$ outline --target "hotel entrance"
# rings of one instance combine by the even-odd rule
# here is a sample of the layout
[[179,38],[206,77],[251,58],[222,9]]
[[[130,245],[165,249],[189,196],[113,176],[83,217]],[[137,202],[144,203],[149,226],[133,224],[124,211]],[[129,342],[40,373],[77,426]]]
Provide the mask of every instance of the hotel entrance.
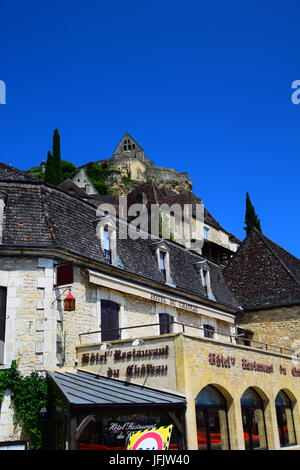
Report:
[[255,390],[249,387],[244,393],[241,399],[242,416],[245,446],[245,449],[248,450],[267,449],[267,441],[265,425],[264,414],[263,401]]
[[227,415],[227,407],[225,398],[223,396],[215,387],[208,385],[200,392],[196,399],[197,438],[199,450],[229,450],[230,448]]
[[126,450],[130,435],[137,432],[173,425],[169,445],[169,450],[181,450],[186,448],[185,421],[186,399],[182,396],[85,372],[79,371],[75,373],[48,372],[53,396],[52,403],[60,403],[60,407],[54,405],[50,411],[49,446],[52,450],[64,450],[66,443],[69,450]]

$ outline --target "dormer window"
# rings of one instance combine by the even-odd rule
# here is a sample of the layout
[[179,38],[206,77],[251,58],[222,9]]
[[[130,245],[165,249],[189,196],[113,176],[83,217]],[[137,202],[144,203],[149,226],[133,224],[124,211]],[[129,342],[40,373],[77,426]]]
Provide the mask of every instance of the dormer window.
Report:
[[207,262],[204,260],[196,263],[196,268],[198,272],[200,279],[201,283],[205,290],[208,298],[211,300],[216,300],[215,296],[212,290],[211,283],[210,271],[210,267]]
[[167,253],[163,251],[159,250],[159,268],[163,276],[165,283],[167,279],[166,274],[166,258]]
[[209,228],[204,226],[203,229],[203,236],[204,240],[209,240],[210,236],[209,234],[210,232]]
[[109,215],[102,215],[99,219],[95,220],[98,222],[96,229],[96,232],[101,242],[101,247],[104,259],[111,264],[116,265],[118,257],[117,257],[116,234],[116,226],[114,218],[112,215],[108,214]]
[[104,227],[102,241],[102,246],[104,257],[110,263],[112,262],[111,249],[111,235],[107,225]]
[[207,269],[202,269],[201,271],[202,285],[205,287],[206,291],[209,283],[209,273]]
[[0,192],[0,242],[1,244],[3,240],[3,236],[4,218],[5,210],[7,195],[1,191]]
[[167,243],[163,240],[158,241],[160,242],[155,242],[151,244],[151,248],[156,257],[158,268],[163,278],[164,282],[175,287],[174,281],[172,279],[170,270],[169,251],[169,247]]

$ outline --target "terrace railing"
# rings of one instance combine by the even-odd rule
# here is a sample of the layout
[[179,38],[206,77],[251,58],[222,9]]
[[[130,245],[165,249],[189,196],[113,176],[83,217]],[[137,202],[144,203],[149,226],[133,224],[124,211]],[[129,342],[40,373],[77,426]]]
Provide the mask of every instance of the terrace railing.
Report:
[[[237,341],[245,340],[248,344],[243,346],[267,351],[278,352],[286,355],[293,356],[296,350],[286,346],[281,346],[269,343],[262,342],[242,337],[242,335],[233,334],[229,334],[215,330],[212,338],[212,331],[204,327],[201,327],[174,321],[169,322],[164,322],[164,326],[165,325],[169,324],[171,329],[173,325],[179,325],[181,329],[182,333],[186,333],[190,328],[192,329],[199,330],[203,332],[202,338],[209,340],[215,338],[215,333],[218,337],[223,337],[228,339],[230,343],[241,345]],[[91,331],[79,334],[80,343],[82,344],[82,337],[95,334],[100,334],[105,332],[106,337],[109,332],[114,332],[118,331],[121,340],[121,332],[126,330],[137,330],[140,328],[146,328],[150,327],[161,326],[161,323],[152,323],[150,324],[145,324],[119,328],[113,329],[102,329],[95,331]],[[205,336],[205,332],[209,333],[209,335]],[[128,339],[133,339],[131,338],[125,338]],[[181,332],[177,331],[176,333]],[[228,344],[228,341],[225,343]]]

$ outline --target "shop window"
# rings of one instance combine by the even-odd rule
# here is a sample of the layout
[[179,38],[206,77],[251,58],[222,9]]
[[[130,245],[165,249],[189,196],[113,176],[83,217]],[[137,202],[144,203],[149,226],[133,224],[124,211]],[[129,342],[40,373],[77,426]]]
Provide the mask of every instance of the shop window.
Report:
[[111,301],[105,300],[101,300],[101,342],[116,340],[120,339],[119,320],[119,305]]
[[[108,411],[104,409],[97,412],[93,411],[94,417],[84,429],[79,436],[76,445],[78,450],[93,450],[97,451],[102,450],[111,451],[126,451],[130,434],[147,429],[156,428],[163,426],[168,426],[173,423],[169,415],[163,410],[158,410],[154,408],[150,411],[143,409],[134,411],[130,410],[125,406],[117,412],[112,409]],[[169,450],[179,450],[183,448],[183,438],[180,434],[176,426],[174,426],[171,435],[169,446]],[[77,427],[87,415],[81,412],[77,417]]]
[[275,401],[277,417],[278,429],[280,444],[281,447],[286,447],[292,445],[296,443],[292,404],[289,398],[286,393],[281,390],[277,395]]
[[209,338],[214,338],[215,330],[215,328],[213,326],[206,324],[203,325],[204,333],[204,337]]
[[4,351],[5,341],[6,321],[6,306],[7,292],[7,288],[5,287],[0,287],[0,364],[4,364]]
[[160,334],[160,335],[172,333],[172,326],[173,318],[171,315],[164,313],[160,313],[159,316]]
[[57,265],[56,270],[56,286],[66,285],[71,284],[74,282],[74,268],[73,263],[65,263],[63,264]]
[[198,395],[196,399],[196,412],[197,430],[198,450],[229,450],[230,447],[227,414],[227,406],[225,398],[223,396],[215,387],[208,385]]
[[245,445],[246,450],[267,449],[267,440],[265,424],[263,401],[255,390],[251,388],[248,388],[241,397],[241,402],[243,426]]

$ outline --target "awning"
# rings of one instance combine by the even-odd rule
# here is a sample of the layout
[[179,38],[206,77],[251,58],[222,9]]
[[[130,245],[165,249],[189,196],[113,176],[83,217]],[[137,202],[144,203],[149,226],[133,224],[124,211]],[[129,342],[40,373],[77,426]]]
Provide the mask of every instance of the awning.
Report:
[[79,370],[75,373],[65,372],[47,372],[48,375],[60,390],[70,405],[99,405],[107,406],[112,405],[116,406],[141,405],[146,405],[150,406],[161,405],[169,406],[176,405],[186,405],[186,397],[127,382],[121,381]]

